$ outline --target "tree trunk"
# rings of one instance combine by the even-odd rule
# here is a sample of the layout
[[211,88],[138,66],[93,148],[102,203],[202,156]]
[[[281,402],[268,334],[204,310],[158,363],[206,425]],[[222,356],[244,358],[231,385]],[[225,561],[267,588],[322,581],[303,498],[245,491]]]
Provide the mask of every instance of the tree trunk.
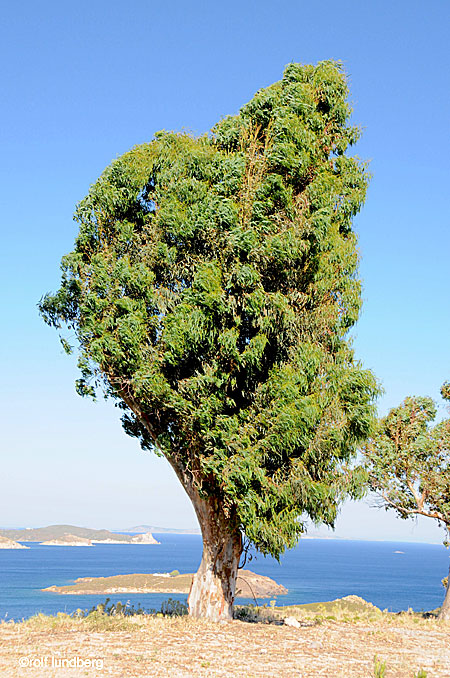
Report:
[[188,600],[190,617],[203,618],[213,621],[231,620],[233,616],[233,605],[235,594],[237,572],[242,549],[242,540],[241,533],[231,516],[226,516],[222,507],[215,498],[203,499],[191,496],[201,528],[203,540],[203,553],[200,566],[193,580]]
[[[201,528],[203,540],[203,553],[200,566],[193,579],[188,599],[189,615],[196,618],[204,618],[213,621],[232,620],[237,574],[240,558],[243,549],[242,536],[234,511],[223,505],[221,494],[204,497],[200,495],[199,487],[192,469],[192,459],[189,465],[178,453],[166,456],[174,471],[192,502]],[[126,391],[122,390],[120,395],[142,424],[156,445],[156,439],[150,422]]]
[[193,579],[188,599],[189,615],[195,618],[202,618],[214,621],[232,620],[237,574],[240,558],[243,548],[241,532],[234,512],[224,507],[220,494],[205,497],[201,496],[197,485],[194,481],[192,472],[187,471],[185,465],[174,457],[167,457],[178,478],[193,504],[202,531],[203,545],[203,552],[200,566]]
[[446,593],[441,609],[438,615],[438,620],[450,620],[450,568],[448,578]]

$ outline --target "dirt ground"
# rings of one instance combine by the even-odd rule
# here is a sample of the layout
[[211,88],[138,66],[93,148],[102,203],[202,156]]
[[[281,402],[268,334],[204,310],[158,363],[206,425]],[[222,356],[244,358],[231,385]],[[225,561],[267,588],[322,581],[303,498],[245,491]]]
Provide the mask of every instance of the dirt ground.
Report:
[[429,678],[450,678],[450,625],[440,625],[434,621],[391,623],[326,621],[319,624],[302,620],[300,628],[270,624],[237,621],[216,624],[182,618],[133,617],[128,619],[108,619],[94,623],[86,619],[45,619],[19,623],[0,623],[0,676],[7,678],[107,678],[159,678],[223,677],[258,678],[276,677],[289,678],[370,678],[374,676],[374,657],[386,663],[385,678],[413,678],[421,668]]

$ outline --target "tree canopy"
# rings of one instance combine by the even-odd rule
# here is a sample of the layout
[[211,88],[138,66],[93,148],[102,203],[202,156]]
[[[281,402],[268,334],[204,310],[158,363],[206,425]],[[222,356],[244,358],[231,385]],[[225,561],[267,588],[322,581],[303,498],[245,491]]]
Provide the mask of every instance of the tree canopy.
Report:
[[[421,515],[435,519],[445,530],[446,545],[450,534],[450,419],[445,419],[431,426],[436,417],[437,409],[435,402],[429,397],[407,397],[400,406],[392,409],[387,416],[380,420],[376,433],[363,447],[366,468],[369,474],[370,486],[381,498],[385,507],[394,510],[400,517],[405,519],[413,516]],[[450,618],[450,594],[447,586],[447,593],[441,613],[442,618]],[[446,382],[440,390],[444,398],[450,399],[450,385]]]
[[359,495],[360,478],[347,467],[359,443],[369,435],[374,417],[375,378],[354,357],[348,333],[358,318],[361,302],[357,241],[351,222],[363,203],[369,178],[366,164],[345,153],[359,138],[359,130],[349,123],[348,85],[339,63],[327,61],[314,65],[288,64],[281,81],[261,90],[236,115],[223,118],[209,133],[199,137],[164,130],[114,161],[91,188],[74,213],[80,228],[74,250],[62,259],[62,283],[57,293],[45,295],[39,307],[46,322],[58,328],[65,326],[74,332],[80,357],[79,394],[93,396],[100,388],[122,408],[125,432],[140,439],[141,445],[167,457],[193,502],[205,537],[202,502],[214,505],[213,514],[224,518],[228,532],[247,538],[260,552],[278,557],[299,538],[306,517],[333,525],[339,503],[349,494]]

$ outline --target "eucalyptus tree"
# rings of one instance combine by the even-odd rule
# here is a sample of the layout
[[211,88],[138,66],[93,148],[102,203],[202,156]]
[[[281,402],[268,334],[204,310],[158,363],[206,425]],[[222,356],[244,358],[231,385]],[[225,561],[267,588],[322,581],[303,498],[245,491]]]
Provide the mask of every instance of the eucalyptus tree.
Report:
[[[381,419],[376,433],[363,447],[366,468],[369,474],[370,486],[380,497],[385,508],[394,510],[400,517],[405,519],[419,515],[429,517],[437,521],[445,529],[445,539],[444,544],[448,547],[450,539],[450,419],[445,419],[432,426],[437,410],[436,405],[432,399],[427,397],[407,397],[400,406],[393,408],[385,418]],[[439,614],[440,619],[450,619],[450,577],[448,577],[445,598]],[[450,400],[450,384],[446,383],[441,390],[442,397]]]
[[[357,319],[361,303],[357,243],[351,222],[364,201],[368,179],[367,165],[345,152],[359,137],[358,129],[350,125],[347,80],[339,64],[327,60],[315,66],[290,64],[279,82],[259,91],[236,115],[225,117],[209,133],[202,136],[163,131],[111,163],[78,206],[74,217],[80,226],[74,250],[63,258],[61,288],[41,299],[40,310],[49,325],[69,328],[76,338],[81,374],[76,386],[81,395],[95,396],[99,388],[122,408],[125,432],[139,439],[142,447],[166,457],[194,506],[203,534],[203,557],[189,596],[190,614],[215,619],[231,619],[237,568],[248,545],[278,558],[285,548],[294,546],[304,529],[305,517],[333,526],[339,504],[346,496],[359,496],[362,479],[349,469],[356,447],[371,431],[377,385],[373,375],[356,360],[347,334]],[[67,352],[73,348],[62,338]]]

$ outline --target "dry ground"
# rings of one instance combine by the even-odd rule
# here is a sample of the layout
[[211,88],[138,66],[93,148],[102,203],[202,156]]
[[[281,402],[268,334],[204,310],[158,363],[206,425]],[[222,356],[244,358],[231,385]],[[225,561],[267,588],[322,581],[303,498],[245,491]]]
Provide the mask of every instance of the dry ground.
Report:
[[[420,620],[408,617],[351,622],[302,620],[300,628],[271,624],[236,621],[217,624],[183,618],[163,618],[142,616],[127,618],[100,617],[76,619],[61,615],[57,618],[36,618],[20,623],[0,623],[0,676],[7,678],[123,678],[159,678],[223,677],[256,678],[279,677],[286,678],[370,678],[374,676],[374,655],[387,663],[385,678],[413,678],[421,668],[427,672],[427,678],[450,678],[450,625],[440,625],[434,620]],[[94,667],[62,668],[53,665],[62,659],[75,661],[78,656],[83,662],[94,659]]]

